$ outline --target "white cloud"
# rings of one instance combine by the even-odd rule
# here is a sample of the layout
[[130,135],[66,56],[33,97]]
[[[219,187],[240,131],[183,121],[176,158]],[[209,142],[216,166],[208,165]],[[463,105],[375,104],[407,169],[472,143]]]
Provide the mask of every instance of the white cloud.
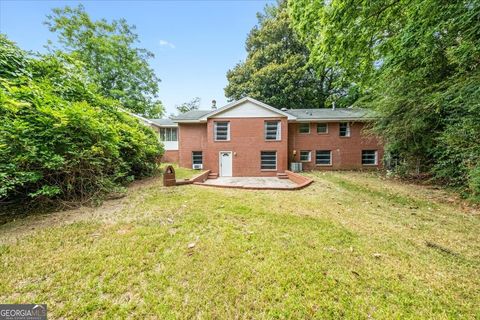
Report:
[[165,40],[160,40],[159,42],[160,46],[165,46],[169,47],[173,49],[175,48],[175,45],[174,44],[169,42]]

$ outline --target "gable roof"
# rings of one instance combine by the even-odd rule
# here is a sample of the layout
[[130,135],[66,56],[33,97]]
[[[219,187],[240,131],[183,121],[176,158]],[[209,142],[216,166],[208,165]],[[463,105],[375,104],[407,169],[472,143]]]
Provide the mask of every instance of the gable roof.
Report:
[[214,110],[208,114],[204,115],[200,120],[204,120],[204,122],[208,118],[221,113],[238,106],[246,102],[250,102],[256,105],[283,116],[287,117],[289,119],[293,119],[296,117],[291,114],[287,113],[269,105],[252,98],[248,97],[244,97],[244,98],[238,100],[230,103],[218,109]]
[[326,108],[319,109],[290,109],[286,111],[296,117],[296,121],[314,121],[343,120],[347,121],[350,120],[370,120],[375,118],[375,114],[370,110],[365,109],[351,108],[338,108],[334,109]]
[[172,122],[179,123],[190,123],[206,122],[208,118],[216,115],[238,106],[247,101],[283,116],[287,117],[291,121],[359,121],[364,121],[374,119],[376,115],[371,110],[355,108],[340,108],[332,109],[328,108],[312,109],[287,109],[280,110],[250,97],[246,97],[230,103],[216,110],[192,110],[172,118]]

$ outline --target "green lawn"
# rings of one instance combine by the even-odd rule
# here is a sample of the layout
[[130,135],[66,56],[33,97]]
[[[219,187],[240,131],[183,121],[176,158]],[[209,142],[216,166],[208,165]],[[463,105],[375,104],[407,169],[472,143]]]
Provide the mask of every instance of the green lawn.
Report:
[[250,319],[351,318],[356,319],[417,318],[479,318],[480,217],[478,211],[462,204],[443,192],[384,179],[373,174],[359,173],[318,173],[310,174],[315,180],[313,185],[299,191],[259,191],[211,188],[192,185],[169,188],[162,187],[160,178],[133,184],[125,198],[109,201],[99,208],[85,208],[16,220],[0,227],[0,303],[47,303],[51,318],[152,318]]

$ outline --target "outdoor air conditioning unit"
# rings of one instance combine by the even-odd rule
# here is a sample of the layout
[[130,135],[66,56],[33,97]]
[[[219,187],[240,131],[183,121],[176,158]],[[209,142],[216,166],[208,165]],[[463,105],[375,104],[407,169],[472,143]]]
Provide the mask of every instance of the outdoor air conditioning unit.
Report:
[[291,171],[296,172],[300,172],[304,169],[301,167],[303,167],[301,162],[292,162],[290,168],[291,166]]
[[193,163],[192,168],[196,170],[200,170],[203,169],[203,164],[194,164]]

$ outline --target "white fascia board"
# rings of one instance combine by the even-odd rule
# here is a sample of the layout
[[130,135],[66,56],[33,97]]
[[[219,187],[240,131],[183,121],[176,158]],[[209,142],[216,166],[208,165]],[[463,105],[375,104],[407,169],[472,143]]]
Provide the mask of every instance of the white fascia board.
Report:
[[289,120],[289,122],[299,122],[297,123],[304,122],[324,122],[343,121],[371,121],[377,119],[375,118],[318,118],[302,119],[298,118],[294,120]]
[[292,120],[296,119],[296,117],[288,113],[282,111],[269,105],[252,98],[248,97],[245,97],[241,99],[230,103],[224,106],[205,115],[201,118],[200,117],[200,121],[206,121],[208,118],[225,111],[243,103],[247,101],[267,109],[271,111],[281,115],[287,117],[288,120]]

